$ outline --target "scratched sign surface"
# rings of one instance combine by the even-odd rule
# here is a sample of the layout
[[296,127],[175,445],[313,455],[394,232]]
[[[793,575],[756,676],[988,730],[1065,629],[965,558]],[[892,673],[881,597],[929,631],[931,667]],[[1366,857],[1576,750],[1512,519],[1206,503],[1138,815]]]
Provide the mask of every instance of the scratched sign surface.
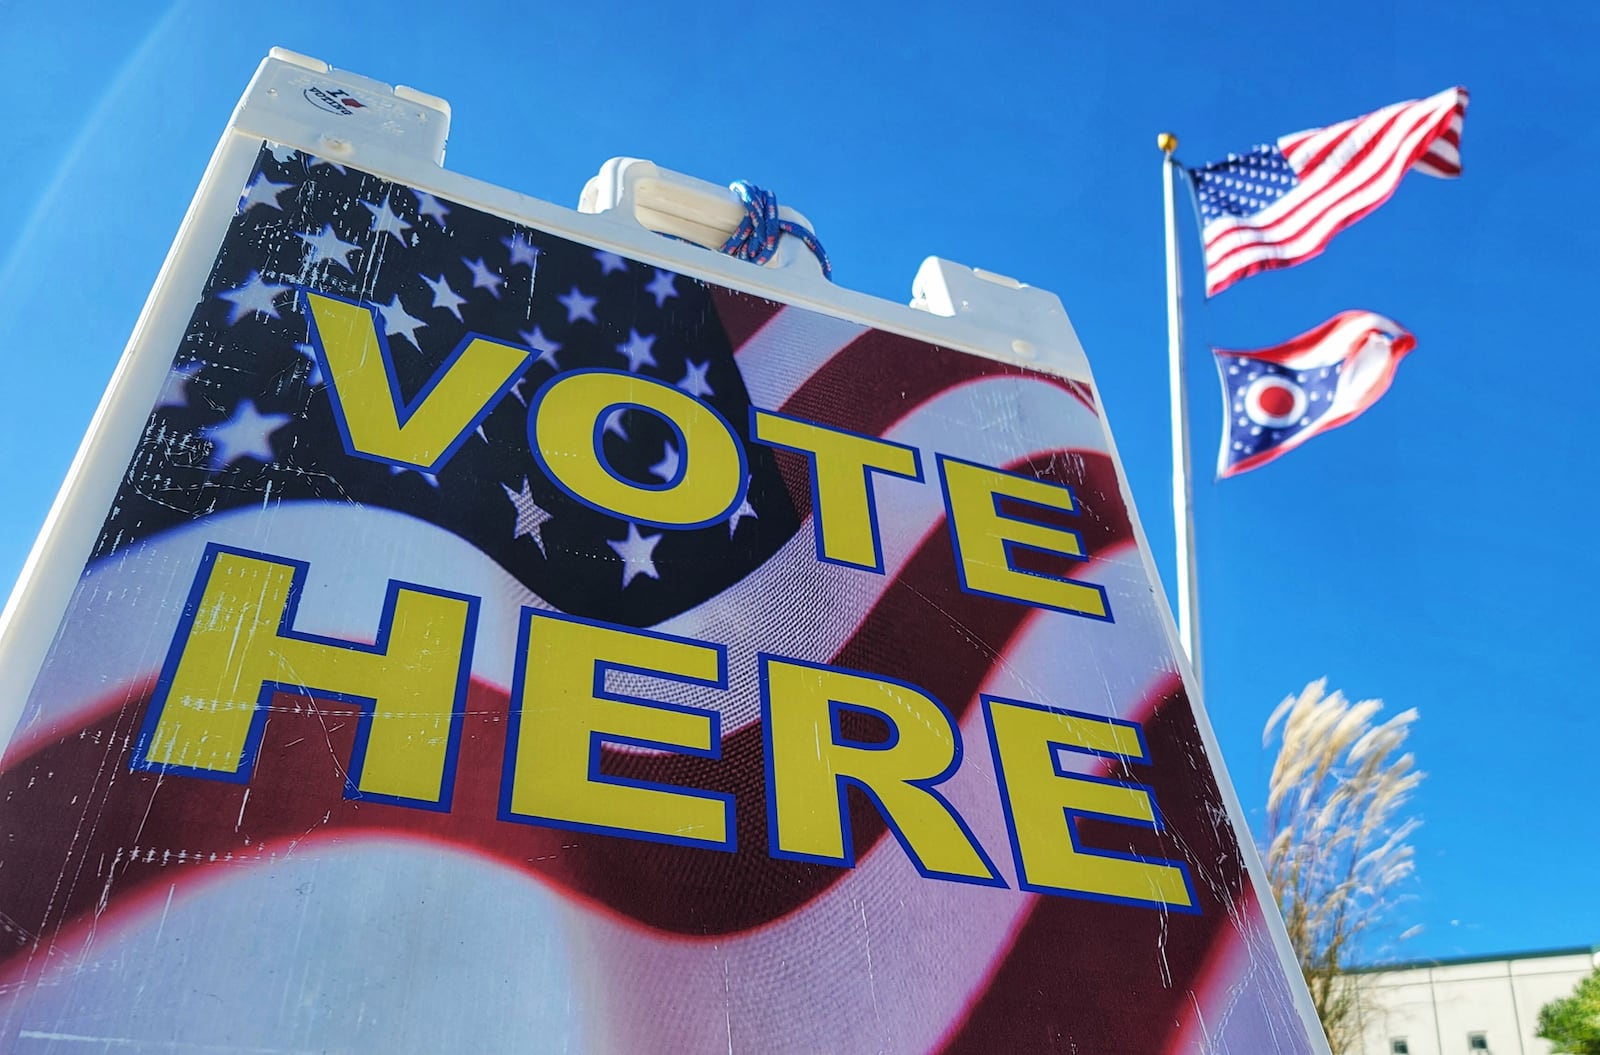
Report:
[[1094,393],[1088,387],[680,276],[282,147],[265,144],[0,770],[0,1038],[7,1050],[496,1051],[857,1052],[1312,1050],[1258,906],[1125,509]]

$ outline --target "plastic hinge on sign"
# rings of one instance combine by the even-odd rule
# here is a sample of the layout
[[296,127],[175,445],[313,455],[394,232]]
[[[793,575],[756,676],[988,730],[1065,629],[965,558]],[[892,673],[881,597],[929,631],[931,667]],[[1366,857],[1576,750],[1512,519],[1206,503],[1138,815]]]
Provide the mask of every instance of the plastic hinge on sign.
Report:
[[[442,97],[403,85],[396,84],[392,89],[393,95],[400,99],[415,103],[441,113],[448,118],[451,112],[450,104]],[[302,67],[315,73],[330,74],[337,72],[326,62],[283,47],[274,46],[270,49],[269,58]],[[362,82],[374,85],[379,83],[363,77]]]
[[275,143],[290,144],[328,160],[372,168],[415,160],[442,166],[450,119],[450,106],[445,99],[404,86],[394,86],[334,68],[324,61],[276,47],[258,69],[235,115],[234,130]]
[[[584,186],[577,211],[633,223],[657,234],[668,235],[712,249],[721,249],[747,213],[744,205],[730,189],[659,167],[648,160],[621,157],[608,160]],[[780,239],[776,255],[765,266],[823,278],[820,262],[800,240],[787,234]],[[779,217],[815,231],[814,225],[800,212],[780,204]]]
[[914,279],[911,307],[937,316],[959,319],[988,332],[1009,336],[1011,353],[1026,359],[1036,359],[1062,343],[1062,334],[1070,330],[1065,311],[1057,295],[1022,283],[1013,278],[931,256],[922,263]]
[[269,52],[269,58],[296,65],[316,73],[329,73],[332,67],[324,61],[280,46],[273,46]]

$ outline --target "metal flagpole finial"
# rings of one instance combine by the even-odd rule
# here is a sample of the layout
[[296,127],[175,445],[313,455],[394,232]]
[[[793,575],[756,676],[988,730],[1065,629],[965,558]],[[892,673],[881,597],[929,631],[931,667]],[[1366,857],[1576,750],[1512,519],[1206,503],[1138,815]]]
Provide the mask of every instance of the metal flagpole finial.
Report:
[[1157,142],[1158,147],[1167,155],[1170,157],[1176,150],[1178,143],[1177,137],[1173,134],[1169,132],[1163,132],[1158,135]]

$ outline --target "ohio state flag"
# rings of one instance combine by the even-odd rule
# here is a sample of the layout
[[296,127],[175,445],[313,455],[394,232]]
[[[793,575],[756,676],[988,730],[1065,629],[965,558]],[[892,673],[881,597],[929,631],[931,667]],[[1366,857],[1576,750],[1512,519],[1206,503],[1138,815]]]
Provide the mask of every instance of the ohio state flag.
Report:
[[1267,463],[1321,433],[1340,426],[1360,415],[1387,391],[1400,359],[1415,347],[1415,337],[1392,319],[1367,311],[1345,311],[1308,332],[1277,346],[1251,351],[1213,349],[1223,387],[1225,424],[1217,468],[1219,478],[1233,476]]

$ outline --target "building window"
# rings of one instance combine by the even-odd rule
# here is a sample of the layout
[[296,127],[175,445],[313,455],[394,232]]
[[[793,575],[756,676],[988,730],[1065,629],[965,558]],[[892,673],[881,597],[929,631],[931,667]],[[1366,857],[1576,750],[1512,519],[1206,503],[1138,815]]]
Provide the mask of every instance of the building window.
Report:
[[1482,1032],[1470,1032],[1467,1037],[1468,1041],[1468,1050],[1471,1052],[1489,1052],[1486,1033]]
[[1406,1038],[1391,1038],[1391,1055],[1409,1055],[1409,1048]]

